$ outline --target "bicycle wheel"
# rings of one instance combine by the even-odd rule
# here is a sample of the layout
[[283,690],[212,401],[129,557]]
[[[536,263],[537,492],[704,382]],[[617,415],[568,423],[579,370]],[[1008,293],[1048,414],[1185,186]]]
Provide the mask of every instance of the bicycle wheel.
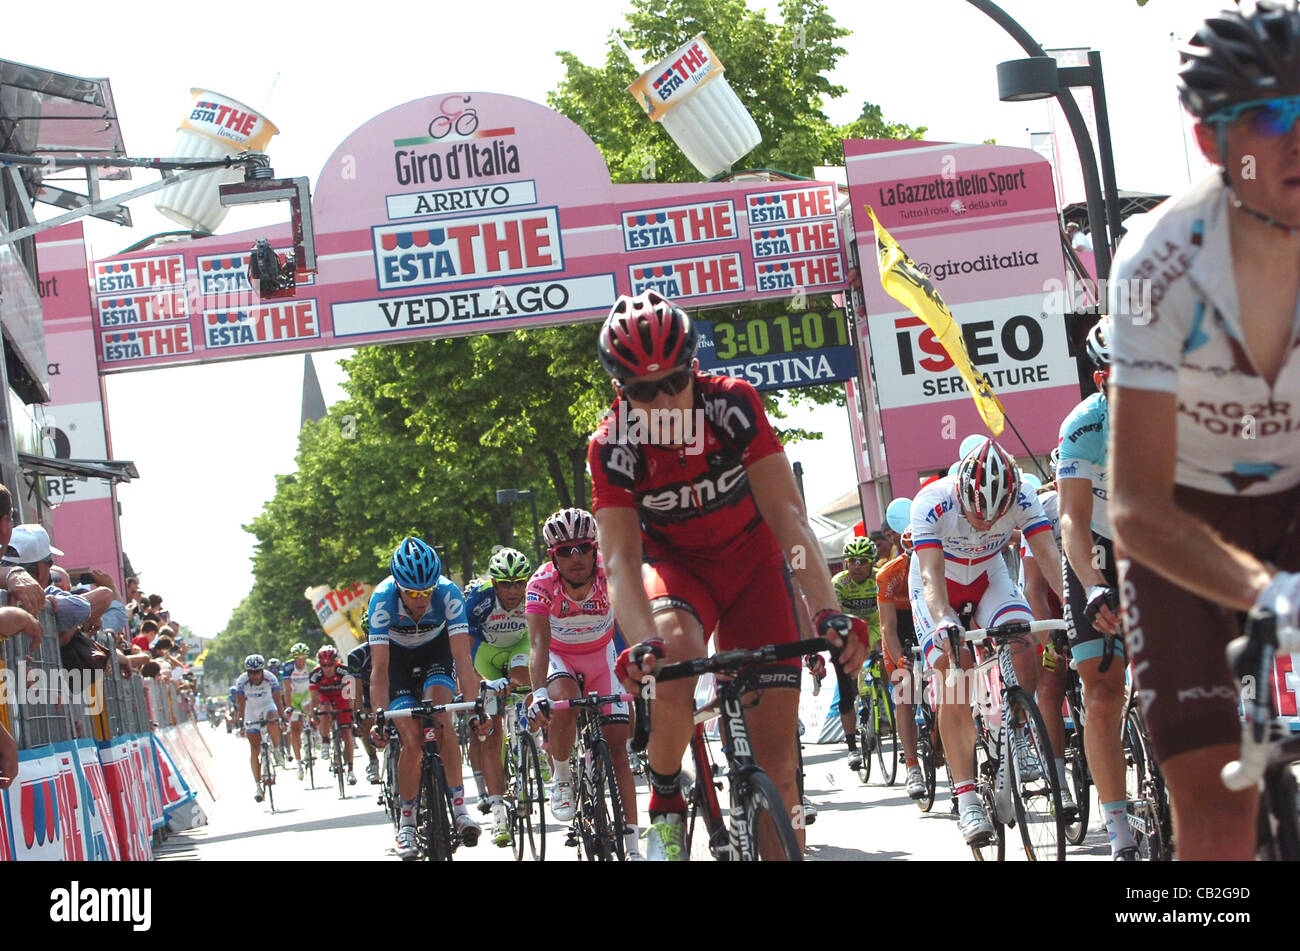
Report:
[[1129,705],[1123,726],[1126,769],[1126,797],[1128,801],[1128,823],[1143,860],[1162,861],[1172,857],[1171,839],[1169,832],[1171,825],[1163,779],[1155,768],[1154,759],[1139,708]]
[[1024,689],[1014,687],[1008,694],[1007,748],[1011,758],[1011,775],[1017,820],[1027,858],[1032,861],[1065,861],[1065,826],[1059,781],[1056,774],[1054,756],[1040,711]]
[[933,716],[927,711],[923,716],[923,722],[918,730],[917,745],[917,756],[925,786],[925,793],[915,801],[923,813],[928,813],[932,807],[935,798],[936,782],[935,752],[933,742]]
[[703,733],[697,733],[690,746],[693,763],[693,778],[688,788],[682,790],[688,805],[684,846],[689,861],[729,861],[733,858],[730,846],[730,839],[716,787],[708,754],[708,741]]
[[893,786],[896,780],[899,754],[899,746],[893,706],[882,683],[877,681],[874,691],[875,695],[873,706],[876,719],[876,753],[881,769],[881,775],[884,785]]
[[524,853],[524,840],[527,839],[528,852],[535,861],[544,861],[546,844],[545,833],[546,829],[544,791],[541,775],[540,758],[532,737],[525,730],[519,738],[519,758],[514,812],[511,816],[514,854],[517,860],[523,861]]
[[332,729],[332,767],[336,777],[340,799],[346,798],[345,774],[345,767],[343,755],[341,734],[336,723]]
[[984,731],[978,722],[976,726],[975,757],[975,774],[978,793],[985,812],[994,830],[994,836],[983,845],[969,845],[976,861],[1005,861],[1005,828],[998,818],[995,799],[995,793],[997,778],[997,764],[988,752]]
[[857,740],[861,764],[856,771],[858,777],[861,783],[866,784],[870,779],[872,769],[871,746],[871,735],[865,721],[870,714],[869,708],[863,710],[863,722],[857,727]]
[[450,840],[451,832],[450,818],[448,814],[445,783],[439,763],[424,765],[421,778],[421,800],[418,806],[417,823],[425,860],[431,861],[451,861],[453,851]]
[[314,728],[310,728],[304,730],[304,760],[307,770],[309,781],[309,788],[314,789],[314,764],[316,757],[313,742]]
[[1071,845],[1081,845],[1087,834],[1092,782],[1086,759],[1083,730],[1081,726],[1076,725],[1074,732],[1068,737],[1065,754],[1067,780],[1071,795],[1077,807],[1076,819],[1065,826],[1066,840]]
[[275,813],[274,797],[273,793],[275,781],[274,765],[273,758],[266,743],[263,743],[262,752],[262,770],[264,787],[271,812]]
[[623,839],[624,815],[608,744],[601,738],[592,746],[592,800],[594,825],[600,861],[623,861],[625,857]]
[[744,821],[746,825],[746,843],[742,844],[741,861],[752,861],[760,858],[760,847],[763,842],[775,843],[780,853],[774,860],[802,861],[802,850],[775,783],[761,768],[752,767],[743,774],[737,786],[744,805]]

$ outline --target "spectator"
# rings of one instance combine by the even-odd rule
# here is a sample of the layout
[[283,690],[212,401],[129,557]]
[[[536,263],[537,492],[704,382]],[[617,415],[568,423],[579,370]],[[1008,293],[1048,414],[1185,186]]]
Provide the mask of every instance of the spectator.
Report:
[[140,625],[140,633],[131,640],[131,643],[140,650],[147,653],[151,650],[152,642],[158,634],[159,626],[156,621],[146,620]]
[[1072,248],[1076,251],[1093,251],[1092,241],[1090,236],[1082,231],[1077,223],[1073,222],[1069,222],[1066,226],[1066,234],[1070,241]]
[[[23,568],[16,566],[0,570],[0,586],[7,592],[9,604],[21,607],[33,616],[38,615],[45,602],[43,587]],[[8,546],[15,528],[14,521],[15,516],[11,495],[7,487],[0,485],[0,513],[0,546]]]
[[66,645],[77,629],[86,623],[92,631],[98,629],[100,619],[116,599],[112,588],[101,586],[95,587],[84,596],[66,593],[50,583],[50,572],[54,555],[63,553],[51,546],[46,529],[38,524],[18,525],[13,529],[3,562],[20,565],[44,588],[46,596],[52,599],[61,645]]
[[72,589],[70,577],[65,569],[57,565],[53,565],[50,569],[51,582],[57,587],[66,592],[70,593]]
[[150,660],[143,665],[140,670],[141,674],[144,678],[152,680],[157,678],[160,674],[161,670],[160,666],[156,661]]

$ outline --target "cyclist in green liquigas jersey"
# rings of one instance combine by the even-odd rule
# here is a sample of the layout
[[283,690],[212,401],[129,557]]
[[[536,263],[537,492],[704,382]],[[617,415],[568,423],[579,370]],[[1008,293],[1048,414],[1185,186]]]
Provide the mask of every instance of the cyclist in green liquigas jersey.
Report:
[[[853,536],[845,542],[843,553],[847,568],[832,577],[833,587],[843,611],[866,621],[870,629],[870,651],[880,649],[881,634],[877,600],[877,585],[872,573],[877,554],[876,544],[868,537]],[[837,663],[836,670],[838,683],[839,709],[849,753],[849,768],[855,770],[861,766],[861,754],[857,747],[856,701],[859,691],[855,678],[844,673]]]

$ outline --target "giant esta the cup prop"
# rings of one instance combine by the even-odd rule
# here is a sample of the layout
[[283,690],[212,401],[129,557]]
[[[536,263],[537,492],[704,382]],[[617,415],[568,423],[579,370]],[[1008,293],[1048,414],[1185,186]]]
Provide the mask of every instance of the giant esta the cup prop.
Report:
[[[237,100],[204,89],[194,88],[191,109],[179,127],[174,155],[181,158],[216,159],[246,151],[264,152],[272,136],[279,131],[271,121]],[[192,231],[212,234],[224,219],[228,209],[220,203],[219,185],[243,181],[245,172],[241,166],[228,169],[219,169],[162,190],[154,205],[158,211]]]
[[724,68],[700,33],[643,73],[628,89],[652,121],[660,122],[691,163],[706,177],[712,177],[728,169],[761,142],[761,135],[755,123],[723,75]]

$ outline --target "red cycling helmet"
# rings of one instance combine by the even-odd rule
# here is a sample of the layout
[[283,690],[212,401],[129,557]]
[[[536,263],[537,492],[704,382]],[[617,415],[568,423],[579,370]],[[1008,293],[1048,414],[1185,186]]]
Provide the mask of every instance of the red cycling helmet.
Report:
[[698,336],[692,321],[685,312],[654,291],[648,291],[636,296],[621,295],[615,302],[598,338],[598,353],[601,364],[611,376],[618,379],[641,376],[671,368],[689,366],[696,355]]
[[317,658],[318,663],[323,663],[327,660],[337,661],[339,655],[337,650],[334,646],[326,645],[318,649]]

